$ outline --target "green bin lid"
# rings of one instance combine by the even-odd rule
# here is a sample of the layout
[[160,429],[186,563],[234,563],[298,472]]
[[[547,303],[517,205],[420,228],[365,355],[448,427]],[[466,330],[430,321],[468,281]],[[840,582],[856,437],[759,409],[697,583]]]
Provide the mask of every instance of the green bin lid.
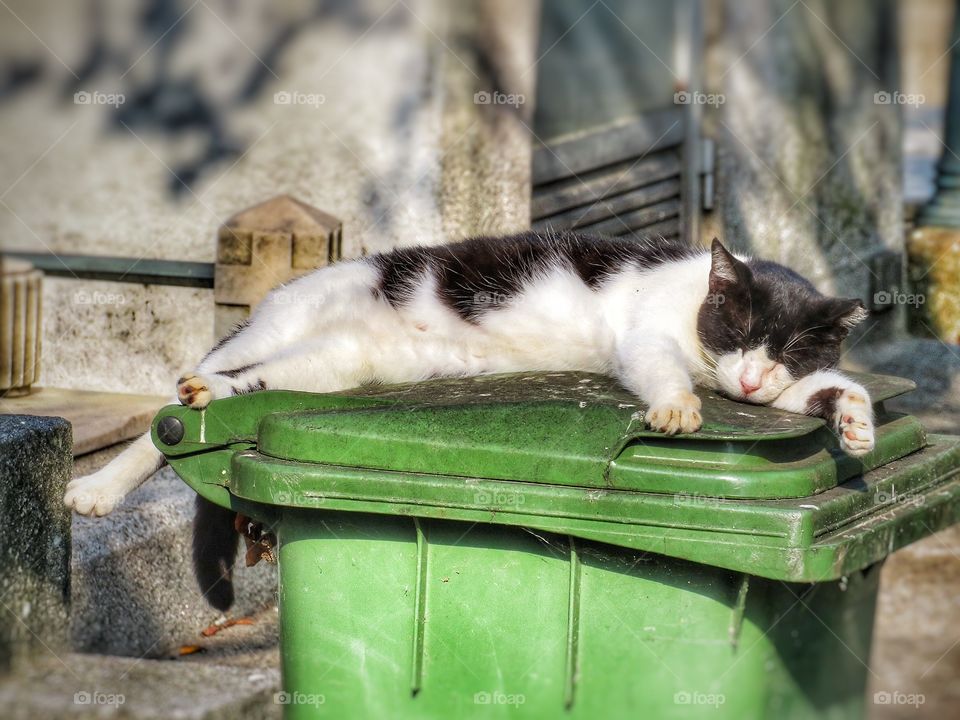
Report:
[[258,427],[257,450],[266,456],[298,462],[548,484],[667,493],[695,490],[706,495],[743,498],[802,497],[821,492],[865,471],[920,449],[925,441],[922,428],[913,417],[885,414],[881,402],[915,387],[909,380],[880,376],[859,376],[877,405],[877,446],[870,454],[857,460],[842,453],[832,432],[821,419],[730,401],[706,390],[697,390],[702,402],[703,427],[697,433],[670,437],[645,428],[642,402],[609,378],[582,372],[489,376],[353,391],[343,397],[377,400],[373,405],[280,412],[266,416]]
[[832,431],[819,419],[733,402],[702,390],[704,427],[695,434],[667,437],[644,429],[642,404],[613,381],[593,374],[547,373],[457,379],[327,394],[268,391],[218,400],[200,413],[178,405],[162,409],[153,423],[153,439],[183,480],[211,501],[272,523],[287,512],[316,511],[319,523],[329,511],[403,515],[522,526],[536,532],[555,532],[784,580],[803,581],[832,579],[880,560],[895,549],[960,519],[960,439],[926,435],[915,418],[887,411],[883,401],[913,388],[909,381],[874,375],[856,375],[875,401],[877,444],[874,451],[858,460],[842,454]]

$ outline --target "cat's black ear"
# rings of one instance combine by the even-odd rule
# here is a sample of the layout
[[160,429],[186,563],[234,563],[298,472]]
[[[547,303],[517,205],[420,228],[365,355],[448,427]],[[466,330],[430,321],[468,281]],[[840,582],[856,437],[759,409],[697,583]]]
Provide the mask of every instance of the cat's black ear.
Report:
[[831,298],[827,303],[826,314],[829,321],[842,332],[844,338],[851,329],[867,318],[869,314],[861,300],[853,299]]
[[710,288],[713,293],[749,279],[749,271],[745,264],[734,257],[717,238],[714,238],[711,247],[711,253]]

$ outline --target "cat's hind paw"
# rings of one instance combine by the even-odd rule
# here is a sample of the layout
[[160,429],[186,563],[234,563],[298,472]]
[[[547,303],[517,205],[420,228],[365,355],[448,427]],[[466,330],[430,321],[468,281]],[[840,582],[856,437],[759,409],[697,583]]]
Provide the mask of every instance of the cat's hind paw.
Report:
[[79,514],[89,516],[103,516],[113,511],[123,500],[126,494],[114,479],[98,472],[87,476],[74,479],[68,483],[64,499],[64,504]]
[[698,430],[702,426],[701,403],[699,398],[692,393],[687,392],[667,402],[656,404],[650,407],[646,414],[645,421],[653,429],[667,434],[692,433]]
[[206,378],[193,374],[188,374],[178,380],[177,385],[177,396],[181,404],[194,409],[204,409],[214,398],[210,388],[211,384]]
[[861,456],[873,450],[875,445],[875,434],[870,400],[864,394],[856,390],[846,390],[837,399],[835,421],[841,447],[847,454],[854,456]]

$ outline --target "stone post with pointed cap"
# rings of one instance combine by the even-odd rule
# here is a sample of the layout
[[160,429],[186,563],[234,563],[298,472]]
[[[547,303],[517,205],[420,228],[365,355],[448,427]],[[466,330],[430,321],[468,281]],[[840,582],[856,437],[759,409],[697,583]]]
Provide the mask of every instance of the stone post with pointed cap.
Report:
[[270,290],[311,270],[338,260],[341,252],[342,225],[340,220],[288,195],[281,195],[237,213],[218,230],[214,286],[215,312],[215,336],[222,337],[247,318],[251,310]]

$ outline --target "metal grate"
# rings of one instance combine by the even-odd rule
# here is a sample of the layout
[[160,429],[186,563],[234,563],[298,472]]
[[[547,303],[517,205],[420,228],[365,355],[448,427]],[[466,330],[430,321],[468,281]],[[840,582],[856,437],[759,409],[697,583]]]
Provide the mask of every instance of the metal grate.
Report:
[[613,236],[653,236],[676,237],[684,234],[683,157],[684,117],[680,111],[670,110],[580,134],[538,148],[534,155],[534,182],[531,211],[532,227],[536,229],[572,229]]

